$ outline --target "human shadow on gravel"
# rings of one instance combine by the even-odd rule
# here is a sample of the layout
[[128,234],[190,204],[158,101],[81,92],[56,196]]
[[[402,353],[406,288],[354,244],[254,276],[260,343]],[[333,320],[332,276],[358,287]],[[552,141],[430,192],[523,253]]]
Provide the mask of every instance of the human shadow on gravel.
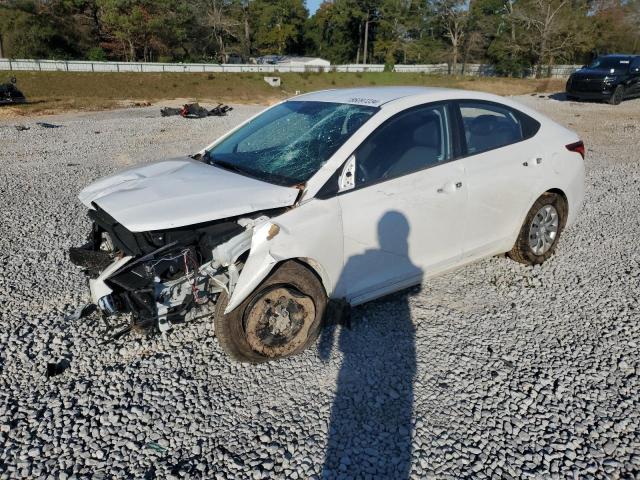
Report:
[[[378,300],[353,310],[352,329],[342,327],[339,331],[338,347],[344,356],[337,380],[337,388],[332,407],[328,436],[327,449],[322,474],[322,478],[374,478],[407,479],[411,472],[412,444],[413,383],[416,370],[415,337],[407,294],[403,292],[383,300]],[[350,272],[364,272],[374,261],[379,266],[381,261],[405,262],[408,276],[415,277],[419,281],[423,272],[409,260],[408,240],[409,226],[406,218],[398,212],[387,212],[378,223],[379,249],[372,249],[348,259],[342,275],[347,278]],[[319,357],[326,361],[330,356],[338,326],[328,326],[323,330],[319,346]]]

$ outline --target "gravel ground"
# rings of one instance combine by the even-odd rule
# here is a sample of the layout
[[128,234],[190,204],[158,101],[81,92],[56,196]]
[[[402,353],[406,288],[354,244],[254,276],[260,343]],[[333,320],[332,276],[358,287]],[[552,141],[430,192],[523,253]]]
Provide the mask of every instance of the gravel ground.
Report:
[[[428,282],[424,286],[355,308],[352,329],[328,328],[316,348],[289,360],[254,367],[230,363],[218,346],[207,321],[177,327],[165,337],[133,335],[105,345],[104,328],[96,317],[66,322],[63,316],[88,300],[84,279],[68,262],[65,250],[83,239],[89,226],[76,194],[88,182],[132,164],[195,150],[259,108],[238,106],[229,117],[192,120],[159,117],[158,107],[38,118],[62,126],[52,130],[36,126],[36,119],[2,120],[0,128],[0,478],[403,478],[640,478],[640,326],[638,321],[640,208],[640,99],[617,106],[572,103],[529,95],[519,99],[578,131],[588,146],[586,204],[578,224],[565,232],[556,255],[542,267],[528,268],[503,258],[492,258]],[[47,378],[47,363],[56,363],[63,373]],[[12,126],[18,122],[31,129],[19,132]]]

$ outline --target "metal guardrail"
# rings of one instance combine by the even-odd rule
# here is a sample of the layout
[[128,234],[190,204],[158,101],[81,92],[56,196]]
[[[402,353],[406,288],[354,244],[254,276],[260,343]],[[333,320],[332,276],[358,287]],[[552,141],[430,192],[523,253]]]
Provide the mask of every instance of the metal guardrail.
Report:
[[[156,73],[168,72],[189,73],[291,73],[351,72],[355,73],[372,72],[381,72],[385,70],[385,66],[380,64],[352,64],[325,66],[319,66],[296,64],[250,64],[164,63],[120,62],[81,61],[22,59],[0,59],[0,70],[11,71],[54,71],[77,72],[123,72]],[[395,65],[393,71],[398,72],[408,72],[431,74],[448,74],[451,68],[445,63],[439,64],[409,65]],[[485,64],[458,65],[457,73],[474,76],[497,76],[493,66]],[[581,67],[573,65],[556,65],[545,69],[550,77],[566,77]],[[533,72],[524,72],[526,76],[532,76]]]

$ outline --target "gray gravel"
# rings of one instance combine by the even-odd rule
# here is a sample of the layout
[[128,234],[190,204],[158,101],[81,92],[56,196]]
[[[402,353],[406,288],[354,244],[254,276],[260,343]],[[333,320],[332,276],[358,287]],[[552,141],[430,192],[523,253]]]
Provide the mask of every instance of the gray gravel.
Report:
[[[132,335],[118,342],[103,344],[104,328],[96,317],[65,322],[64,316],[89,299],[83,278],[68,262],[65,250],[83,240],[89,224],[75,194],[90,181],[133,164],[196,150],[259,108],[238,106],[229,117],[192,120],[159,117],[158,107],[0,121],[0,478],[355,478],[640,478],[640,329],[638,309],[640,258],[637,245],[640,234],[640,99],[617,106],[578,104],[530,96],[521,99],[581,133],[588,146],[586,206],[578,224],[565,233],[556,255],[542,267],[528,268],[502,258],[488,259],[405,292],[355,309],[352,330],[333,327],[325,332],[317,347],[298,357],[267,365],[251,366],[230,363],[216,343],[210,323],[202,321],[177,328],[163,338]],[[36,120],[61,125],[57,130],[38,127]],[[63,372],[47,379],[48,363]],[[18,123],[31,128],[20,132],[12,126]]]

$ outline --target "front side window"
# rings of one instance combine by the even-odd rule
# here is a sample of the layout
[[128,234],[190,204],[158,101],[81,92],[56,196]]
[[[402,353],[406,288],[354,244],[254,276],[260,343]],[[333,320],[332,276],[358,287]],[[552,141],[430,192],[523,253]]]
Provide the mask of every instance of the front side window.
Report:
[[479,102],[464,102],[458,102],[462,118],[467,148],[467,154],[472,155],[494,149],[520,141],[525,138],[520,120],[516,112],[508,108],[499,105]]
[[382,125],[360,145],[356,153],[356,186],[382,181],[443,163],[451,158],[451,144],[447,116],[447,109],[443,104],[425,107],[419,107],[397,115]]
[[372,116],[379,110],[375,107],[324,102],[288,101],[266,111],[206,152],[205,160],[209,163],[269,182],[291,186],[307,181],[335,152],[344,142]]

